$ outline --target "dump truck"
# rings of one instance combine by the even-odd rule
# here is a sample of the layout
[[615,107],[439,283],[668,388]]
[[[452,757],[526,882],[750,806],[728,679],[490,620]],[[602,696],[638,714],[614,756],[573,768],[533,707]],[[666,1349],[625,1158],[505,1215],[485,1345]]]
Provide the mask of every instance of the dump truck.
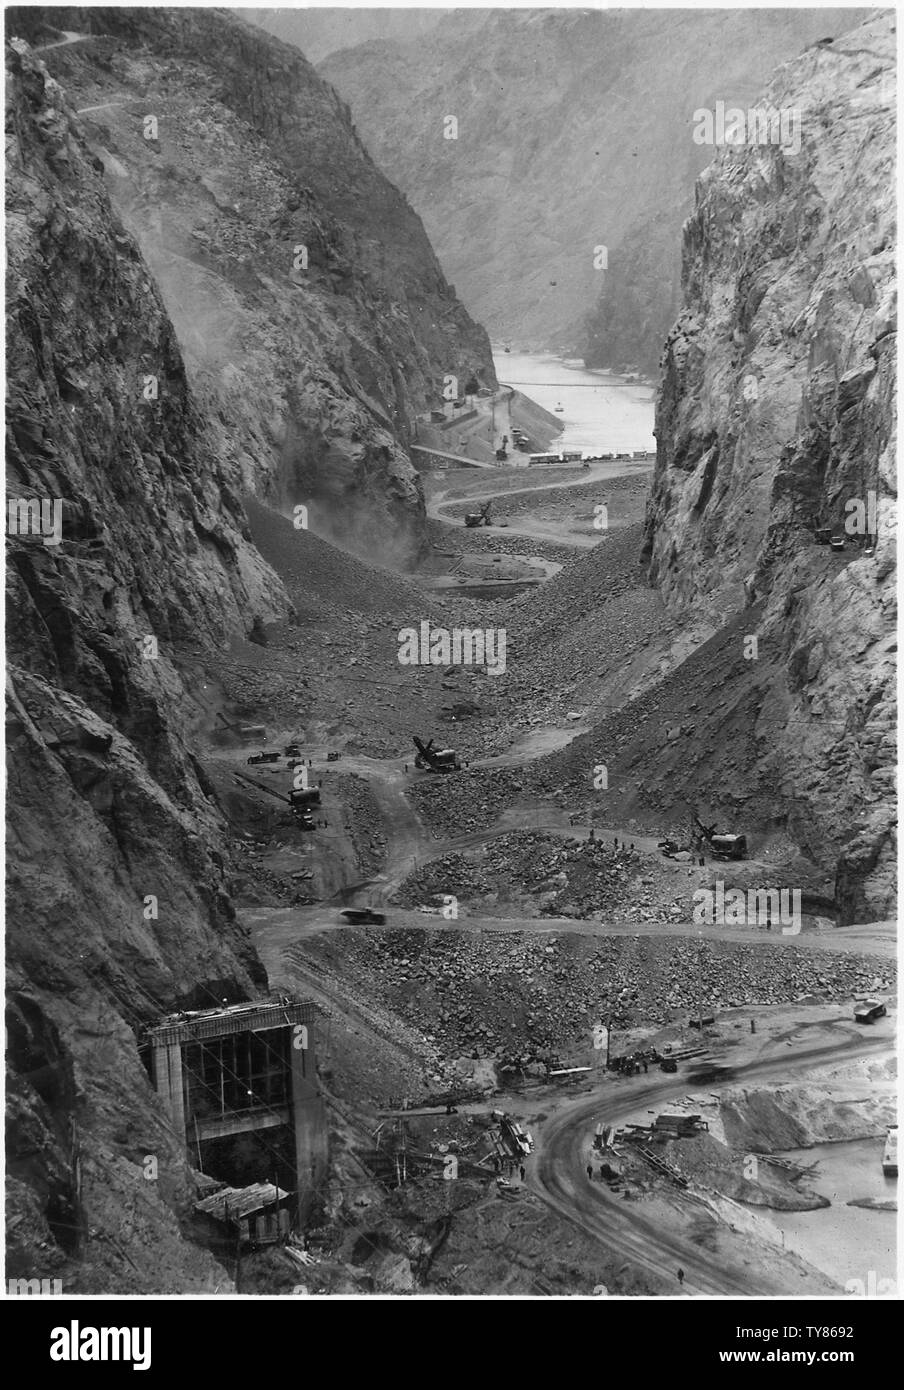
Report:
[[246,761],[248,765],[254,765],[268,763],[278,762],[281,756],[279,752],[263,751],[249,756]]
[[289,801],[294,809],[321,805],[321,794],[319,788],[298,788],[291,791],[289,795]]
[[885,1005],[879,1001],[873,1000],[865,1000],[856,1004],[854,1010],[854,1020],[859,1023],[873,1023],[888,1013]]
[[479,513],[466,513],[464,517],[464,523],[466,527],[471,528],[483,526],[491,526],[490,513],[492,502],[487,502]]
[[434,740],[430,739],[426,744],[415,735],[413,741],[418,751],[415,760],[415,767],[437,773],[447,773],[461,769],[457,751],[451,748],[437,749],[434,744]]
[[386,921],[385,914],[368,907],[363,908],[350,908],[342,909],[339,914],[348,924],[367,924],[384,925]]

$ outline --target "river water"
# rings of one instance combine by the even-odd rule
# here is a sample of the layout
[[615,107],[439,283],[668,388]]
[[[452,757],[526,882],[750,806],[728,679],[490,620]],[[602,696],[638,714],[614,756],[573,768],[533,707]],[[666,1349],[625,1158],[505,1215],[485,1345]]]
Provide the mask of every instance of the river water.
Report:
[[630,382],[610,372],[586,369],[579,360],[568,360],[544,353],[508,353],[496,348],[494,362],[499,383],[514,385],[548,411],[556,413],[556,406],[562,405],[563,434],[549,447],[551,451],[571,449],[595,452],[655,450],[654,427],[654,388],[639,381]]
[[853,1279],[860,1279],[868,1291],[872,1272],[874,1286],[878,1280],[896,1278],[896,1213],[846,1206],[847,1201],[864,1198],[897,1199],[897,1179],[883,1176],[881,1164],[885,1138],[828,1143],[781,1154],[804,1165],[819,1161],[818,1175],[804,1184],[828,1198],[832,1206],[815,1211],[771,1213],[773,1222],[785,1232],[785,1244],[844,1286]]

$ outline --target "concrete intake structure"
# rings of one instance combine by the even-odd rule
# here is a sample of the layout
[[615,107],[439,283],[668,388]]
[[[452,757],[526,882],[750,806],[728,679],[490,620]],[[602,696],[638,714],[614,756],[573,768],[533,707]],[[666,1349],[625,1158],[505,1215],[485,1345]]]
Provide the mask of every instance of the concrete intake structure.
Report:
[[[176,1015],[149,1030],[152,1081],[185,1145],[193,1167],[229,1182],[275,1180],[297,1195],[299,1218],[304,1218],[325,1175],[328,1153],[325,1107],[318,1087],[313,1038],[314,1006],[309,1002],[272,1003],[260,1002]],[[228,1141],[238,1136],[260,1137],[258,1154],[250,1160]],[[257,1169],[239,1166],[250,1161]]]

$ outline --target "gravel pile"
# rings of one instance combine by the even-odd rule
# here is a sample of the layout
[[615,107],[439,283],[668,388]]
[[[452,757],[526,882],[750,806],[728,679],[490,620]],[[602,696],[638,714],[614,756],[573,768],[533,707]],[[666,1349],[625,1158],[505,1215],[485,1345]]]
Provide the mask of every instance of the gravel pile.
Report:
[[[717,941],[691,941],[627,935],[602,939],[574,935],[463,932],[451,924],[427,931],[344,933],[341,945],[344,968],[384,1005],[425,1036],[447,1059],[463,1055],[497,1056],[542,1049],[589,1049],[591,1022],[610,1017],[616,1029],[666,1024],[696,1013],[701,1006],[710,1014],[734,1006],[788,1003],[812,994],[830,1001],[850,1000],[855,993],[893,988],[895,978],[887,962],[851,953],[800,951],[770,943],[760,946]],[[321,949],[338,951],[325,940]]]

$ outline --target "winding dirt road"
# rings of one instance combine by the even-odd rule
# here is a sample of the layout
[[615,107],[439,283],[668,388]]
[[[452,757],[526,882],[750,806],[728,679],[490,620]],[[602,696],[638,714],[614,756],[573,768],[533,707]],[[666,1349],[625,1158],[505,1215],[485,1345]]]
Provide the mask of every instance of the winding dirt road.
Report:
[[[583,1098],[567,1105],[538,1129],[538,1150],[528,1184],[552,1209],[601,1241],[609,1253],[614,1251],[653,1273],[675,1282],[677,1268],[685,1270],[685,1292],[707,1295],[738,1295],[745,1296],[788,1294],[788,1287],[739,1265],[726,1264],[724,1251],[714,1257],[689,1240],[682,1240],[645,1215],[636,1206],[613,1195],[604,1184],[587,1181],[585,1151],[589,1132],[600,1118],[616,1126],[635,1113],[639,1105],[652,1107],[685,1095],[689,1085],[699,1084],[686,1072],[678,1081],[639,1081],[619,1087],[618,1096]],[[848,1060],[893,1048],[893,1040],[884,1034],[861,1042],[842,1024],[838,1043],[795,1052],[793,1062],[810,1068],[821,1063]],[[781,1053],[725,1070],[730,1071],[731,1084],[789,1072],[789,1055],[784,1048]]]

